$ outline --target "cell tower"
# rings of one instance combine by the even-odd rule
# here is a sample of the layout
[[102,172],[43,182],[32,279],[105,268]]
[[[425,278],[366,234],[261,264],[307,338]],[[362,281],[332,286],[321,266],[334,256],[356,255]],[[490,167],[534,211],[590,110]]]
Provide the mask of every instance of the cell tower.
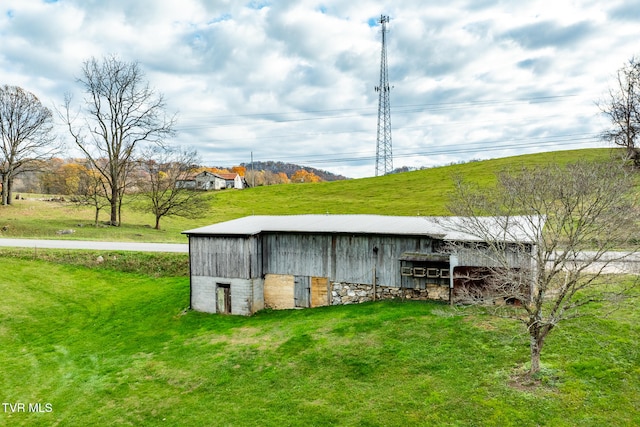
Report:
[[386,45],[386,36],[387,30],[386,25],[389,21],[389,17],[382,14],[378,22],[381,24],[382,41],[380,71],[380,84],[374,89],[378,92],[379,100],[377,131],[376,163],[375,176],[387,174],[393,170],[392,149],[391,124],[390,119],[390,103],[389,96],[391,87],[389,87]]

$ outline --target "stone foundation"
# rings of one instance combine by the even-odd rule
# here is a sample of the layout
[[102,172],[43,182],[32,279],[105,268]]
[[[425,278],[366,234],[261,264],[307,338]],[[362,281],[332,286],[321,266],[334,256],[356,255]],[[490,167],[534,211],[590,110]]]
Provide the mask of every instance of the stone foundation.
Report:
[[[376,286],[376,300],[400,298],[414,300],[449,300],[449,287],[433,285],[427,285],[427,289],[402,288],[382,286]],[[331,305],[341,305],[361,303],[374,300],[373,295],[373,285],[333,282],[331,284]]]

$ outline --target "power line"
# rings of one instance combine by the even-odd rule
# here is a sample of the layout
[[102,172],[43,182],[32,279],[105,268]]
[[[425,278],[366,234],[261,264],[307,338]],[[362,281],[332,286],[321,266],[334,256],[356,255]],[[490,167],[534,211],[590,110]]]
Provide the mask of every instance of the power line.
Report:
[[[346,108],[340,109],[258,113],[214,116],[208,119],[217,119],[223,123],[211,123],[195,126],[181,126],[179,130],[213,129],[227,127],[242,126],[257,135],[243,137],[219,138],[207,138],[213,143],[233,141],[305,138],[319,138],[326,135],[368,133],[365,129],[325,130],[277,135],[267,130],[261,131],[255,128],[262,126],[267,126],[301,122],[309,122],[373,116],[376,111],[372,108]],[[537,137],[491,141],[478,141],[452,147],[432,147],[428,151],[419,149],[411,151],[396,151],[396,158],[405,158],[488,152],[543,147],[561,144],[565,146],[594,143],[599,141],[599,134],[570,134],[542,137]],[[486,108],[508,108],[522,104],[530,105],[561,102],[567,99],[579,96],[578,94],[564,94],[562,95],[485,100],[469,100],[457,102],[413,104],[407,104],[394,107],[394,111],[403,116],[418,113],[439,113],[448,111],[481,109]],[[281,157],[269,156],[269,160],[318,165],[376,161],[379,158],[363,152],[346,152],[341,150],[337,155],[318,154],[297,156],[291,152]],[[501,127],[499,123],[489,120],[475,121],[462,120],[428,124],[396,127],[395,131],[407,131],[413,129],[429,128],[490,123],[492,128]],[[535,122],[558,116],[554,115],[537,116],[530,115],[519,118],[518,124]],[[308,125],[306,129],[314,129]]]
[[[568,134],[542,137],[534,137],[522,139],[481,141],[452,147],[431,148],[427,151],[417,151],[397,152],[393,155],[397,158],[405,158],[472,153],[480,153],[527,148],[547,147],[560,144],[564,147],[567,146],[582,145],[586,143],[600,143],[600,134]],[[308,165],[338,164],[342,163],[365,162],[375,160],[376,156],[372,154],[364,154],[360,152],[342,152],[339,157],[333,157],[322,154],[296,156],[270,157],[269,160],[276,161],[286,161],[292,163],[304,163]]]
[[[470,153],[475,152],[481,153],[486,152],[508,150],[555,145],[561,143],[564,145],[575,145],[582,144],[586,142],[596,142],[597,140],[593,137],[583,137],[585,138],[567,139],[561,139],[545,141],[525,141],[518,143],[496,145],[495,142],[485,142],[489,146],[479,147],[470,147],[448,148],[432,149],[428,151],[424,151],[401,153],[396,153],[394,157],[401,158],[441,155]],[[318,160],[318,162],[328,163],[343,162],[347,162],[359,160],[371,160],[374,156],[359,156],[355,157],[329,158]]]
[[[273,113],[257,113],[211,116],[203,116],[199,119],[198,116],[192,116],[190,120],[203,120],[257,118],[267,118],[271,117],[275,118],[263,123],[289,123],[307,121],[335,119],[372,116],[377,114],[376,109],[372,107],[357,108],[279,112]],[[395,113],[410,113],[433,112],[456,110],[471,107],[507,106],[522,104],[536,104],[552,102],[579,96],[575,94],[565,95],[493,100],[478,100],[454,102],[398,105],[393,108]],[[176,126],[176,130],[206,129],[231,126],[246,125],[245,122],[219,124],[211,123],[196,125],[190,125]],[[293,115],[307,115],[309,114],[321,114],[313,117],[291,118],[282,118],[282,116]],[[358,112],[358,114],[344,114]]]
[[[214,142],[243,141],[247,141],[273,139],[281,140],[290,139],[295,139],[324,136],[329,135],[352,134],[367,134],[371,131],[367,129],[358,129],[360,130],[317,131],[319,132],[291,133],[284,134],[240,137],[209,139],[209,141]],[[395,126],[396,132],[405,130],[431,128],[439,128],[451,126],[458,126],[462,124],[466,125],[490,123],[493,129],[497,124],[493,121],[484,120],[474,121],[464,120],[462,121],[451,121],[444,123],[433,123],[421,125],[407,126]],[[557,114],[551,114],[551,115],[528,117],[517,123],[528,123],[550,118],[557,118]]]

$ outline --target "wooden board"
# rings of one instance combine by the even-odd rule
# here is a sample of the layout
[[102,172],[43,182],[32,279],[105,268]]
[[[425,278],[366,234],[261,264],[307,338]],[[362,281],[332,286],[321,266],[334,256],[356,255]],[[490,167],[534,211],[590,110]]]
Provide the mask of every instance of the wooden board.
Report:
[[264,300],[266,308],[279,309],[295,308],[294,289],[294,275],[284,275],[268,274],[265,276],[264,287]]
[[329,305],[330,303],[328,296],[329,284],[328,278],[324,277],[311,277],[311,307],[316,307]]

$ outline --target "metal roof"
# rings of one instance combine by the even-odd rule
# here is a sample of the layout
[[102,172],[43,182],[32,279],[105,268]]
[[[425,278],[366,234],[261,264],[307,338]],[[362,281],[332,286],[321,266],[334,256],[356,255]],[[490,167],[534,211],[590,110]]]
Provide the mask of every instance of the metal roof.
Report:
[[476,219],[482,222],[483,232],[474,233],[465,218],[459,217],[392,216],[376,215],[329,215],[308,214],[310,215],[249,216],[182,232],[189,235],[224,236],[249,236],[267,232],[298,233],[398,235],[423,236],[452,241],[482,241],[484,236],[493,235],[492,230],[498,236],[507,235],[509,241],[529,242],[534,243],[537,239],[533,237],[532,227],[528,226],[532,217],[510,217],[508,231],[504,231],[505,217],[487,217]]

